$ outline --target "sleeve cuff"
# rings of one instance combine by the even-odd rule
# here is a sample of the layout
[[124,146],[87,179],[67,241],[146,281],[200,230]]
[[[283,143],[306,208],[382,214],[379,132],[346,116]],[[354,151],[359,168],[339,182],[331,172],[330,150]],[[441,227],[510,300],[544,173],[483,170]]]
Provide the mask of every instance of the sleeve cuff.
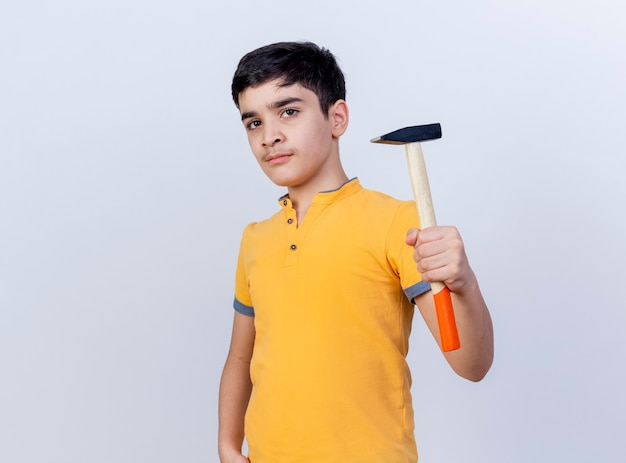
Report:
[[431,288],[430,284],[423,281],[421,281],[403,290],[405,294],[411,303],[414,303],[414,298],[430,290]]
[[235,298],[234,301],[233,306],[235,310],[236,311],[244,315],[250,316],[254,316],[254,308],[250,306],[245,305],[240,302]]

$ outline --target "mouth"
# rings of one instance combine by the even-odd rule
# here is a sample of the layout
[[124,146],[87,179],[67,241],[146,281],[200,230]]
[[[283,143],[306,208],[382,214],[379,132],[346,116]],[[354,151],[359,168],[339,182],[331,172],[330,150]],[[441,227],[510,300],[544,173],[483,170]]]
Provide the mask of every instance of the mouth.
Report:
[[280,164],[288,161],[291,156],[291,153],[277,153],[269,155],[265,159],[265,161],[270,164]]

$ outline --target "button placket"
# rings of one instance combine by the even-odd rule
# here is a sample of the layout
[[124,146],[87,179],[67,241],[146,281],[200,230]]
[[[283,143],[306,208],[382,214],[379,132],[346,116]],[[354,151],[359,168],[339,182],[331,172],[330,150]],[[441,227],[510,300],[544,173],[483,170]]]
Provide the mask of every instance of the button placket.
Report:
[[291,266],[296,264],[299,246],[298,236],[299,238],[299,231],[297,226],[295,209],[289,208],[287,204],[282,204],[286,207],[285,212],[285,222],[287,229],[285,246],[287,247],[286,262],[286,266]]

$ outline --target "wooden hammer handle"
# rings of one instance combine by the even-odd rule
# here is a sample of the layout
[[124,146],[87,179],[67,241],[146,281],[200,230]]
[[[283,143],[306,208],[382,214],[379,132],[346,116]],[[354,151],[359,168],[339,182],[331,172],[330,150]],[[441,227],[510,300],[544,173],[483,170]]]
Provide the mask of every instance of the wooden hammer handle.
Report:
[[[422,150],[419,142],[405,144],[406,154],[410,178],[415,199],[421,229],[436,226],[436,222],[426,167]],[[431,282],[441,340],[441,347],[444,352],[451,351],[460,348],[460,343],[449,289],[442,282]]]

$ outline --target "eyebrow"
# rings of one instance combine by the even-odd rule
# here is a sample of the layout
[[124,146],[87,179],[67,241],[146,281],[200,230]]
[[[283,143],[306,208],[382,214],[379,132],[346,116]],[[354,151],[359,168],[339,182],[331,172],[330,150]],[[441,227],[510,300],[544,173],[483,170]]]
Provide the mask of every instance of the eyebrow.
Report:
[[[268,105],[268,109],[276,109],[284,107],[290,105],[294,103],[304,101],[300,98],[296,97],[289,97],[284,99],[274,102]],[[250,112],[245,112],[241,114],[242,121],[249,118],[257,116],[258,113],[255,111],[248,111]]]

